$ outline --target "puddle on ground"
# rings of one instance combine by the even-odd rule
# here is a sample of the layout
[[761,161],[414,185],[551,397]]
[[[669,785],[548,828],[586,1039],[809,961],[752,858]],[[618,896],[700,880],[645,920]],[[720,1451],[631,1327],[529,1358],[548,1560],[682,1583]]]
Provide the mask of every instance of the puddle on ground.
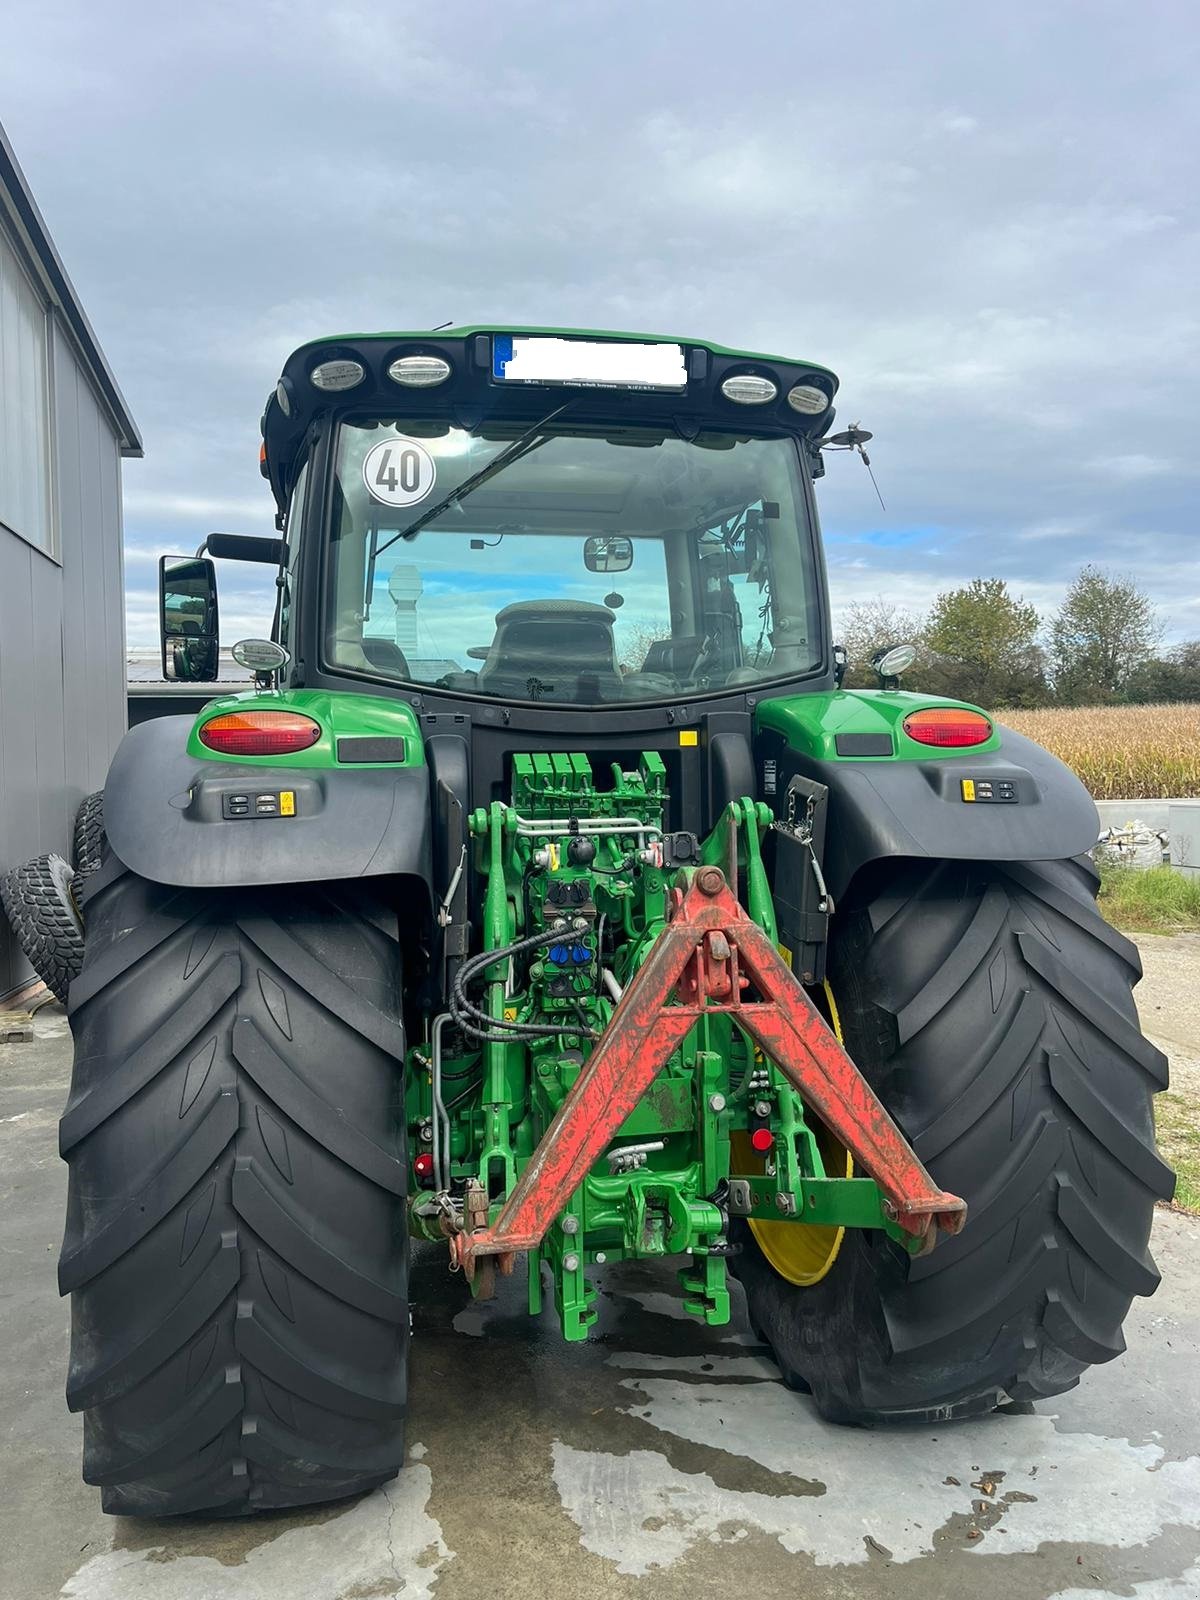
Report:
[[[286,1531],[272,1533],[272,1517],[234,1522],[135,1523],[140,1535],[151,1529],[156,1542],[131,1549],[127,1536],[111,1550],[86,1562],[60,1591],[65,1600],[276,1600],[283,1595],[301,1600],[350,1600],[355,1597],[403,1595],[404,1600],[432,1600],[438,1576],[453,1554],[443,1541],[441,1527],[426,1511],[433,1483],[420,1446],[412,1447],[409,1464],[395,1481],[346,1507],[327,1507],[315,1513],[285,1513]],[[221,1553],[197,1554],[192,1549],[193,1541],[210,1537]]]
[[[1200,1593],[1200,1561],[1175,1578],[1161,1578],[1132,1583],[1128,1588],[1122,1587],[1122,1594],[1132,1600],[1195,1600]],[[1093,1588],[1073,1588],[1066,1590],[1061,1590],[1050,1596],[1047,1600],[1097,1600],[1097,1591]]]
[[[999,1416],[949,1427],[868,1433],[831,1426],[818,1419],[808,1402],[774,1382],[708,1382],[640,1375],[621,1379],[628,1414],[663,1432],[798,1478],[817,1470],[826,1492],[817,1499],[783,1499],[720,1488],[708,1474],[689,1475],[672,1466],[667,1451],[641,1450],[623,1457],[556,1444],[553,1473],[564,1505],[578,1526],[584,1547],[606,1557],[622,1572],[642,1574],[672,1564],[693,1544],[739,1526],[773,1534],[790,1553],[809,1553],[820,1566],[862,1563],[881,1547],[898,1563],[933,1552],[938,1532],[956,1527],[973,1548],[984,1549],[993,1530],[1004,1526],[1006,1555],[1061,1539],[1123,1548],[1144,1544],[1168,1526],[1200,1528],[1200,1457],[1166,1462],[1162,1448],[1082,1433],[1060,1433],[1049,1415]],[[636,1355],[623,1352],[620,1367],[635,1368]],[[659,1358],[646,1361],[649,1372],[663,1369]]]

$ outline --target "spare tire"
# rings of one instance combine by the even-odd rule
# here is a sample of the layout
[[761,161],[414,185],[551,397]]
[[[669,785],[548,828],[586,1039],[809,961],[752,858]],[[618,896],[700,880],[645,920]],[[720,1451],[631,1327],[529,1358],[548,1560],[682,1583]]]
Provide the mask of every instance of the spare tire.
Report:
[[74,874],[69,864],[59,855],[52,853],[35,858],[0,878],[0,898],[18,944],[37,975],[61,1003],[66,1003],[70,984],[82,967],[84,947],[83,922],[73,893]]
[[81,882],[97,870],[100,865],[104,838],[103,803],[103,790],[88,795],[81,803],[76,814],[73,838],[73,863],[76,874]]

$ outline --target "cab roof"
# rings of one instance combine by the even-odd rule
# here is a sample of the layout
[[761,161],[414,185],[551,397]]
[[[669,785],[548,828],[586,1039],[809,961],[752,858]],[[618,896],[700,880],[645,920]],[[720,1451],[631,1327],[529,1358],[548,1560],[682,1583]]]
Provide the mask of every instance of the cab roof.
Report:
[[[314,424],[341,414],[440,417],[469,431],[486,422],[531,427],[558,401],[570,401],[572,423],[624,426],[662,424],[687,434],[703,427],[817,436],[828,431],[839,380],[829,368],[800,359],[732,348],[707,341],[657,334],[574,328],[474,324],[437,329],[324,335],[300,346],[289,356],[262,416],[263,465],[281,513],[287,504],[303,446]],[[501,382],[493,366],[494,340],[516,338],[581,340],[599,343],[679,346],[687,381],[669,389],[565,381]],[[439,356],[450,368],[449,376],[434,386],[409,388],[390,378],[388,369],[397,358],[412,355]],[[770,403],[740,404],[726,397],[720,387],[728,378],[745,373],[771,378],[777,391]],[[313,376],[333,361],[351,364],[352,383],[335,391],[319,386]],[[810,386],[826,398],[825,407],[805,415],[788,405],[786,395],[799,385]]]
[[712,355],[793,366],[799,365],[828,377],[836,386],[838,379],[831,369],[796,358],[730,347],[699,339],[624,330],[607,330],[545,326],[483,324],[453,325],[437,330],[427,330],[337,334],[320,336],[299,347],[297,353],[318,347],[364,341],[419,341],[431,338],[445,338],[463,341],[477,335],[508,335],[641,343],[666,343],[707,350]]

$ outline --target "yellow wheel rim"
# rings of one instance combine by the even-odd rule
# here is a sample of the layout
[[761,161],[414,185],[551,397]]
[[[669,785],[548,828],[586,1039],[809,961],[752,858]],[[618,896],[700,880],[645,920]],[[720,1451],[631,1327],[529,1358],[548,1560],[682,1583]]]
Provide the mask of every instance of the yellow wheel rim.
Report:
[[[771,1267],[784,1279],[797,1286],[811,1286],[821,1281],[832,1268],[842,1245],[845,1229],[840,1226],[761,1221],[751,1219],[749,1225],[758,1245]],[[852,1176],[853,1164],[851,1155],[822,1124],[816,1123],[816,1134],[826,1172],[832,1175]],[[824,985],[832,1026],[838,1041],[843,1041],[837,1004],[827,980]],[[744,1143],[738,1154],[754,1160],[746,1136],[740,1136]]]

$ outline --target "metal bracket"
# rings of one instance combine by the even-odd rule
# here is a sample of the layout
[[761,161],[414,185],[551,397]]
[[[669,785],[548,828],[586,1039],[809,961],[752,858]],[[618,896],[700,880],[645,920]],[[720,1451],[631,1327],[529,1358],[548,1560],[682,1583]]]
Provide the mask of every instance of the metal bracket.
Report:
[[[705,866],[679,880],[671,893],[671,921],[627,986],[608,1025],[492,1226],[466,1230],[450,1240],[455,1259],[469,1274],[476,1257],[500,1255],[502,1271],[515,1253],[536,1246],[688,1032],[709,1014],[728,1014],[776,1065],[782,1075],[853,1155],[857,1169],[875,1179],[903,1231],[930,1247],[938,1230],[956,1234],[966,1221],[964,1200],[938,1189],[900,1131],[825,1022],[768,937],[735,900],[719,867]],[[760,999],[742,998],[752,987]]]

